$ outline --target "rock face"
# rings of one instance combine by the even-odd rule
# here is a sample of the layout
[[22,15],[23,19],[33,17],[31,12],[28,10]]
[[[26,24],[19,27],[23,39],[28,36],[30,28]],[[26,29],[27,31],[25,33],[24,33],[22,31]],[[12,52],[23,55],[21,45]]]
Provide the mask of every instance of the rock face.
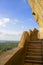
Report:
[[18,47],[23,47],[25,43],[26,42],[30,41],[29,33],[26,31],[23,32],[23,33],[20,41]]
[[35,27],[33,31],[31,29],[28,33],[28,31],[24,31],[23,33],[20,41],[18,47],[24,47],[25,43],[28,42],[32,41],[36,41],[40,38],[38,38],[38,32],[39,32]]
[[39,32],[40,34],[40,38],[43,39],[43,0],[28,0],[29,3],[32,9],[32,13],[37,23],[39,24],[40,28]]
[[38,32],[39,32],[35,27],[33,31],[30,30],[30,41],[34,41],[38,40]]

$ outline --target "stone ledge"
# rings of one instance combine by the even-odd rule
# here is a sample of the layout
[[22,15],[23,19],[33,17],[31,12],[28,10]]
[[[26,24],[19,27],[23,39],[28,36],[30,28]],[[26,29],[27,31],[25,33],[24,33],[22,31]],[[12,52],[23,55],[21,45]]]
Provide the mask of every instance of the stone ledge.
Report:
[[0,57],[0,65],[6,65],[7,62],[14,56],[15,56],[15,53],[16,55],[21,48],[16,48],[14,49],[13,49],[9,51],[4,54],[2,54],[4,55]]

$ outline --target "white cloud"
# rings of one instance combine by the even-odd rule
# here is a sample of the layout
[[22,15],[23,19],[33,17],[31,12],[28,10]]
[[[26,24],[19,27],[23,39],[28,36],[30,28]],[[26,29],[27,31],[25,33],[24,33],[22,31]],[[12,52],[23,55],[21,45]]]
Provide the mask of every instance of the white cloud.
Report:
[[20,21],[17,19],[15,19],[13,25],[14,23],[14,25],[18,23]]
[[23,31],[10,31],[4,30],[0,30],[0,40],[20,40],[20,38],[22,34]]
[[4,34],[16,35],[18,35],[22,33],[22,31],[10,31],[4,30],[0,30],[0,32],[2,32]]
[[0,21],[0,26],[5,27],[6,25],[6,23],[10,22],[10,19],[8,18],[1,18]]

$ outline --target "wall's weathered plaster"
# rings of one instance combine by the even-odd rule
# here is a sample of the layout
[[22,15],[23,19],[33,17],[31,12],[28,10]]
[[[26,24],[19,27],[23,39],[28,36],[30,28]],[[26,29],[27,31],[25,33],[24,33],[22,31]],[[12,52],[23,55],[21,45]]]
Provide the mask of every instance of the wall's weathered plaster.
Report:
[[[40,37],[42,40],[43,36],[43,0],[28,0],[29,3],[32,9],[32,12],[37,23],[38,23],[40,27],[39,34],[40,32]],[[35,12],[35,16],[34,14]]]

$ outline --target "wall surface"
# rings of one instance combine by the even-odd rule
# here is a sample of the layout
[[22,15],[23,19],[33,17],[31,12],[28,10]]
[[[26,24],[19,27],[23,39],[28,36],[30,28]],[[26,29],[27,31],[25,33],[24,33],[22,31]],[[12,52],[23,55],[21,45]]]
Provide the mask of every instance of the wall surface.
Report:
[[39,32],[41,40],[42,38],[43,40],[43,0],[28,0],[29,3],[32,9],[32,13],[37,23],[39,24],[40,28]]

